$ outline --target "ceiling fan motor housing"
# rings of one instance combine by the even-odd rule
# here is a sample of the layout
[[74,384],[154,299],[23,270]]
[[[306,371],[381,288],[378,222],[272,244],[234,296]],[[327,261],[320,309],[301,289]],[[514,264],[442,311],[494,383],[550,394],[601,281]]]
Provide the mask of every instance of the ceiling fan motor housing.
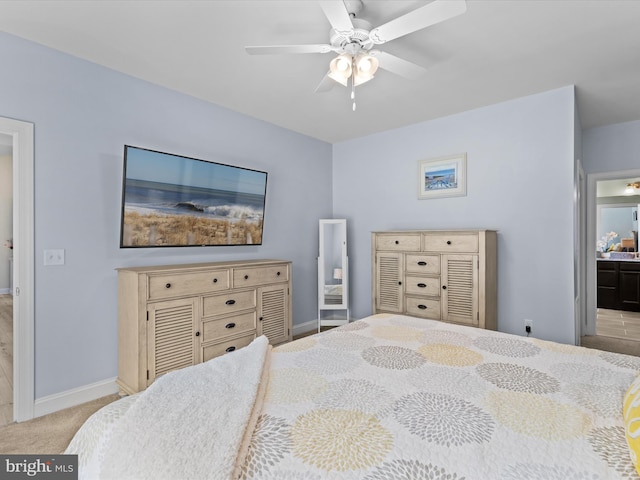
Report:
[[361,19],[353,18],[352,21],[354,28],[352,31],[347,33],[338,31],[334,29],[330,29],[330,42],[333,47],[337,49],[347,51],[345,48],[349,45],[355,44],[361,47],[357,50],[371,50],[375,44],[370,38],[369,33],[373,26],[365,20]]

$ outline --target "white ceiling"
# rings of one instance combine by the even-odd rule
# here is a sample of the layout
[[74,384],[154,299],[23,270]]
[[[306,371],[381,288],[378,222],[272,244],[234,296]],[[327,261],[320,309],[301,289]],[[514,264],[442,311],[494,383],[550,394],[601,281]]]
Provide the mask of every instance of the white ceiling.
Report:
[[[0,0],[0,29],[91,61],[328,142],[333,143],[568,85],[575,84],[582,128],[640,119],[640,0],[468,0],[466,14],[387,43],[379,48],[428,68],[427,75],[413,82],[381,70],[372,81],[356,89],[358,109],[352,113],[348,89],[339,85],[324,94],[313,93],[334,54],[251,56],[244,51],[245,45],[307,44],[328,43],[329,23],[316,1],[245,0],[161,1],[21,1]],[[359,16],[377,26],[428,2],[420,0],[364,0],[365,7]]]

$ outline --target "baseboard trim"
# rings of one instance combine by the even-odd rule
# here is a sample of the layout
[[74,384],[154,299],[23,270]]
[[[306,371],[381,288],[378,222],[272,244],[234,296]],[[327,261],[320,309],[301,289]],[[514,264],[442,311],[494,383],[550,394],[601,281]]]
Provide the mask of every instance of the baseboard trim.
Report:
[[293,336],[296,336],[304,334],[314,330],[317,331],[317,326],[318,324],[316,319],[311,321],[299,324],[293,326]]
[[111,394],[118,393],[119,390],[115,381],[116,377],[109,379],[40,398],[35,400],[34,407],[34,417],[38,417],[94,400]]
[[11,290],[9,289],[11,288],[0,288],[0,294],[9,294]]

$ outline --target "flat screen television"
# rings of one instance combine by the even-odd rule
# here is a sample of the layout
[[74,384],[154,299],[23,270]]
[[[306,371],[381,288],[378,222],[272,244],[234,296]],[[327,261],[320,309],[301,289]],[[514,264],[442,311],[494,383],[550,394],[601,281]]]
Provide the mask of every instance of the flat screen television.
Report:
[[120,241],[120,248],[250,245],[262,245],[267,178],[266,172],[125,145],[124,156]]

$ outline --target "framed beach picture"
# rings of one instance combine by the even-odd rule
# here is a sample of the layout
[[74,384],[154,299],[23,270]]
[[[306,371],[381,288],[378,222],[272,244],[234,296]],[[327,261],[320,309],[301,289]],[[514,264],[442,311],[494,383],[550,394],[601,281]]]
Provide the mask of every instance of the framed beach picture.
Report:
[[466,153],[460,154],[428,160],[420,160],[418,163],[418,198],[423,199],[443,197],[462,196],[466,196]]

